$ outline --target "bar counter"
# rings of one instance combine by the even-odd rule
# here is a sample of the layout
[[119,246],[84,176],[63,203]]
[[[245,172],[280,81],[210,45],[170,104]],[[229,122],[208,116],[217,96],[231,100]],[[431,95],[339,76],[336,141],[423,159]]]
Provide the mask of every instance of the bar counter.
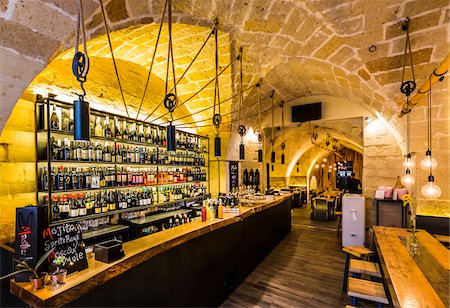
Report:
[[11,280],[10,292],[32,307],[57,306],[125,306],[144,305],[151,306],[203,305],[214,306],[219,305],[232,291],[282,239],[290,231],[291,217],[291,194],[277,197],[272,201],[266,201],[248,206],[240,206],[240,215],[229,215],[224,212],[224,218],[206,222],[196,221],[169,229],[124,243],[123,247],[126,257],[109,264],[90,259],[88,269],[69,275],[64,284],[56,287],[48,286],[44,289],[33,291],[29,283],[17,283]]
[[423,230],[418,230],[416,234],[418,242],[418,254],[414,259],[407,249],[408,241],[411,235],[407,229],[379,226],[373,226],[375,236],[377,249],[383,271],[384,278],[390,293],[394,307],[448,307],[449,303],[449,284],[450,262],[450,251],[427,232]]

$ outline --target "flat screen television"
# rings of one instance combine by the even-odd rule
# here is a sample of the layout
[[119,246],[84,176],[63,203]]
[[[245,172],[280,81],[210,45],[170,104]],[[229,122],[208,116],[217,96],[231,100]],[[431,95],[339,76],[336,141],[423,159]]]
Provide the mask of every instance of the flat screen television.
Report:
[[292,106],[292,122],[304,122],[321,119],[321,102],[317,102],[319,103],[306,104],[302,105]]

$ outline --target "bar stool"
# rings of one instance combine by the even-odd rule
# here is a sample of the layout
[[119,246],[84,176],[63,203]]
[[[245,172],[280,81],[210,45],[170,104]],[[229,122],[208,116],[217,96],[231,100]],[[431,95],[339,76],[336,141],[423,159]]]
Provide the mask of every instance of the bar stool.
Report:
[[350,256],[352,256],[358,259],[367,258],[373,255],[375,253],[374,252],[364,247],[356,246],[348,246],[342,248],[342,251],[346,253],[346,258],[344,271],[343,286],[343,292],[347,291],[349,267],[350,265]]
[[342,211],[339,211],[335,212],[335,215],[339,217],[337,232],[337,236],[339,236],[341,228],[342,220]]
[[355,278],[350,277],[348,280],[348,291],[347,295],[351,297],[351,306],[358,306],[358,299],[368,300],[376,303],[378,307],[382,307],[383,304],[389,304],[389,301],[386,295],[383,284],[381,283]]

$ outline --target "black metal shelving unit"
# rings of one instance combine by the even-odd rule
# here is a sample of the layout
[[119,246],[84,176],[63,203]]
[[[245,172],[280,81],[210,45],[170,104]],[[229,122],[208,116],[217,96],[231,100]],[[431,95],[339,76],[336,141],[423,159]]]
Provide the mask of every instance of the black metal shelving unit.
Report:
[[[35,103],[36,133],[35,141],[36,147],[36,182],[39,189],[40,178],[42,165],[45,164],[49,173],[47,190],[36,189],[36,203],[40,204],[42,194],[47,194],[49,203],[48,212],[49,221],[51,226],[58,225],[65,223],[98,218],[129,212],[145,210],[150,208],[182,202],[186,203],[191,201],[202,200],[204,196],[183,199],[166,202],[159,202],[159,200],[150,205],[140,206],[123,209],[119,209],[102,213],[80,216],[60,220],[56,221],[52,221],[52,194],[64,194],[74,192],[111,190],[132,189],[147,187],[148,188],[165,186],[201,183],[206,185],[207,192],[209,192],[209,178],[210,174],[209,165],[209,140],[208,136],[202,136],[182,131],[183,134],[199,138],[206,147],[206,151],[191,149],[177,148],[177,150],[206,155],[205,160],[205,166],[186,164],[185,165],[177,164],[166,165],[164,164],[148,164],[121,162],[87,161],[81,160],[51,160],[51,150],[50,143],[52,136],[67,136],[68,139],[73,138],[73,132],[62,130],[52,129],[48,129],[51,115],[51,110],[50,105],[55,105],[62,108],[68,109],[73,108],[72,104],[58,100],[52,94],[45,98],[38,95]],[[88,188],[64,190],[53,190],[52,176],[49,176],[53,166],[69,166],[73,165],[82,166],[97,166],[101,167],[110,166],[116,169],[124,166],[140,168],[155,167],[157,173],[166,168],[203,168],[207,178],[206,181],[193,181],[177,183],[159,183],[151,185],[140,185],[108,186],[96,188]],[[152,143],[125,140],[118,138],[108,138],[96,136],[91,136],[91,140],[95,141],[110,142],[115,147],[119,144],[139,146],[147,148],[156,148],[157,152],[163,146]],[[104,118],[106,116],[130,123],[142,124],[153,129],[166,129],[162,126],[151,124],[119,115],[94,109],[90,109],[92,115]],[[126,230],[129,226],[117,225],[114,225],[92,231],[83,232],[90,240],[100,234],[103,236],[107,234]],[[60,120],[62,123],[62,116]]]

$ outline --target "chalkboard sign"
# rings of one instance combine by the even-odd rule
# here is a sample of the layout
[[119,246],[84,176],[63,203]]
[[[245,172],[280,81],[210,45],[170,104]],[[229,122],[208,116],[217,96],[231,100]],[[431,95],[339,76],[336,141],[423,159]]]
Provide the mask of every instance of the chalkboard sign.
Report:
[[238,161],[230,161],[229,164],[229,179],[230,183],[229,187],[231,192],[234,188],[238,188],[239,184],[239,178],[238,165]]
[[42,233],[44,249],[44,253],[54,248],[55,253],[50,255],[51,260],[52,259],[63,256],[65,257],[65,265],[59,267],[66,269],[68,274],[86,269],[88,267],[86,255],[82,238],[81,228],[79,222],[74,222],[72,223],[65,223],[60,225],[48,227]]

